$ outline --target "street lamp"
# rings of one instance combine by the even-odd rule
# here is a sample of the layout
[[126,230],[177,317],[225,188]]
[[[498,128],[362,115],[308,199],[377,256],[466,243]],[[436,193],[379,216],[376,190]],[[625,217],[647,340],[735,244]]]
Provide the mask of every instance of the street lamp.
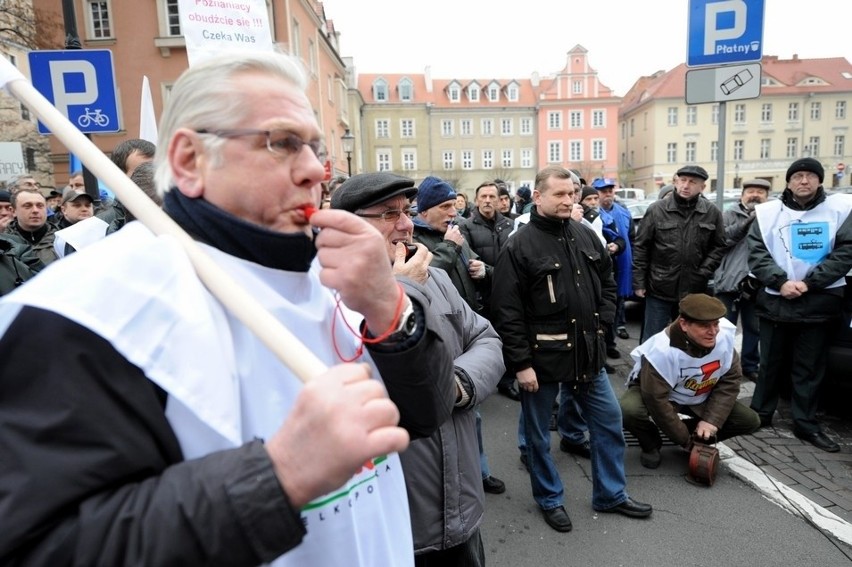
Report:
[[354,150],[355,142],[355,137],[351,133],[349,129],[347,128],[341,138],[342,148],[346,154],[347,158],[348,174],[351,178],[352,173],[351,162],[351,157]]

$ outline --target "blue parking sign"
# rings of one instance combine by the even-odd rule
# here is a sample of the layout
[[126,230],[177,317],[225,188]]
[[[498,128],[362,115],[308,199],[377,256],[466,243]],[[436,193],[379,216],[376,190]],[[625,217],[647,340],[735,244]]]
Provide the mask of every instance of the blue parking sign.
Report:
[[764,0],[690,0],[689,5],[687,60],[687,67],[694,67],[753,62],[761,61],[764,18]]
[[[84,133],[116,132],[120,130],[112,54],[110,50],[56,50],[52,51],[32,51],[28,55],[33,86],[76,126]],[[49,129],[39,121],[38,126],[39,132],[43,134],[50,133]]]

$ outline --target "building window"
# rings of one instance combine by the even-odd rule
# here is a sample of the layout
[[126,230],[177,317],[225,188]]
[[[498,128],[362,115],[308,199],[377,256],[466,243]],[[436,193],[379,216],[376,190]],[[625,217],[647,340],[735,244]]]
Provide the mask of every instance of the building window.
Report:
[[402,79],[399,84],[399,95],[401,101],[410,102],[413,98],[413,86],[412,82],[408,79]]
[[605,117],[606,116],[605,111],[601,110],[592,110],[592,127],[597,128],[602,128],[606,126],[606,122]]
[[583,84],[581,80],[574,80],[572,84],[572,90],[573,94],[582,94],[583,92]]
[[745,104],[736,104],[734,112],[734,122],[737,124],[744,124],[746,121],[746,111]]
[[810,120],[821,120],[821,102],[814,101],[816,102],[811,102],[810,107]]
[[513,102],[517,102],[519,98],[519,88],[515,85],[511,85],[507,90],[507,97],[509,101]]
[[502,118],[501,121],[501,135],[507,136],[511,136],[513,133],[513,118]]
[[712,107],[711,112],[711,122],[713,125],[717,125],[719,120],[719,105],[715,103]]
[[377,152],[376,158],[377,164],[377,168],[379,172],[386,171],[391,171],[392,167],[391,156],[390,152],[386,150],[382,150]]
[[667,143],[667,163],[677,163],[677,143]]
[[833,154],[840,157],[844,156],[845,152],[845,135],[836,135],[834,138],[834,150]]
[[450,101],[454,103],[460,102],[460,90],[458,86],[454,85],[449,88],[448,92]]
[[835,110],[835,118],[842,120],[846,118],[846,108],[847,106],[846,101],[836,101]]
[[520,134],[525,136],[532,135],[532,118],[520,118]]
[[771,139],[767,138],[763,138],[760,142],[760,159],[770,159],[771,155]]
[[686,121],[687,125],[697,125],[697,106],[686,106]]
[[478,85],[471,85],[468,89],[468,95],[469,101],[474,102],[478,102],[480,97],[480,90]]
[[413,119],[400,119],[400,134],[402,138],[412,138],[415,136],[414,121]]
[[446,119],[441,121],[441,131],[442,137],[452,137],[454,134],[454,121]]
[[575,110],[570,112],[569,116],[570,126],[571,129],[583,129],[583,112],[580,110]]
[[182,35],[180,26],[179,9],[179,0],[165,0],[163,6],[165,13],[165,29],[168,36],[178,36]]
[[798,157],[798,138],[794,137],[788,137],[786,145],[786,158],[794,158]]
[[711,141],[710,152],[710,161],[714,162],[718,160],[718,141]]
[[763,103],[761,107],[761,122],[765,123],[772,122],[772,103]]
[[494,154],[493,150],[482,150],[482,169],[493,169],[494,165]]
[[299,21],[294,19],[292,22],[292,33],[293,35],[290,47],[293,56],[300,58],[301,56],[301,30]]
[[488,94],[490,102],[499,102],[499,88],[495,85],[491,85],[488,89]]
[[590,159],[597,161],[606,159],[606,153],[605,140],[601,139],[592,140],[592,158]]
[[493,136],[493,120],[489,118],[481,120],[481,134],[484,136]]
[[733,146],[733,159],[740,161],[744,159],[744,140],[735,140]]
[[405,171],[414,171],[417,169],[416,162],[416,150],[407,149],[402,151],[402,169]]
[[461,136],[472,136],[472,120],[468,119],[461,119],[460,124]]
[[467,170],[473,170],[473,150],[463,150],[461,154],[462,165],[462,169]]
[[501,167],[506,168],[513,168],[513,151],[510,149],[505,149],[501,151]]
[[443,170],[450,170],[454,169],[454,151],[443,151],[442,155]]
[[388,99],[388,85],[386,81],[382,79],[379,79],[374,82],[373,87],[373,94],[375,102],[386,102]]
[[521,168],[531,168],[533,165],[533,153],[532,149],[528,148],[523,148],[525,149],[521,149]]
[[817,136],[813,136],[809,138],[809,142],[805,149],[806,155],[809,151],[809,155],[816,158],[820,155],[820,138]]
[[112,37],[111,26],[108,1],[97,1],[89,0],[88,3],[89,27],[90,25],[89,34],[92,39],[104,39]]
[[668,107],[667,114],[667,126],[678,126],[678,107]]
[[562,163],[562,141],[548,141],[548,163]]
[[693,163],[697,161],[696,156],[696,142],[690,141],[685,143],[685,161],[688,163]]
[[562,113],[559,111],[550,111],[547,113],[548,123],[548,130],[562,130]]
[[315,76],[317,75],[317,61],[315,49],[315,45],[313,40],[309,39],[308,43],[309,59],[309,68],[312,74]]
[[390,138],[389,127],[389,119],[380,119],[376,121],[376,138]]
[[569,159],[574,162],[578,162],[583,160],[583,145],[582,141],[578,140],[569,141]]
[[36,159],[35,161],[36,151],[32,148],[25,148],[25,159],[27,170],[31,172],[36,170]]
[[788,104],[788,121],[799,121],[799,102],[792,102]]
[[635,119],[631,118],[630,123],[630,137],[633,137],[635,134]]

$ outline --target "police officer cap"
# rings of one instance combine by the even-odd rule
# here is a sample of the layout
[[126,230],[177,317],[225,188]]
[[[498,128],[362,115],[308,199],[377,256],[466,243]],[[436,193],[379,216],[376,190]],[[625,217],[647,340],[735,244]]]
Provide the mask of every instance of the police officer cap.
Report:
[[358,174],[351,177],[342,183],[332,192],[330,204],[332,208],[353,212],[376,205],[399,195],[403,195],[410,200],[418,193],[413,179],[408,178],[385,171],[379,172]]
[[703,167],[696,165],[687,165],[680,168],[676,173],[677,176],[688,176],[700,178],[706,181],[709,177],[708,173]]
[[679,303],[679,309],[681,317],[688,320],[702,322],[716,321],[725,315],[727,311],[725,305],[718,299],[702,293],[696,293],[685,296]]

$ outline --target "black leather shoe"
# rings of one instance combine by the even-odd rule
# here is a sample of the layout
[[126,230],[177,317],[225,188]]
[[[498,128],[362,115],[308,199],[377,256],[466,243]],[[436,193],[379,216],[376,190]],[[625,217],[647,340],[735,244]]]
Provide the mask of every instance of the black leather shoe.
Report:
[[521,397],[517,388],[514,384],[510,386],[498,386],[498,392],[503,395],[515,401],[520,401]]
[[655,469],[659,467],[661,463],[661,454],[659,449],[656,448],[649,451],[642,451],[640,455],[640,462],[643,467],[650,469]]
[[590,458],[590,446],[588,440],[578,444],[572,443],[563,438],[560,441],[560,450],[564,452],[572,454],[588,459]]
[[772,425],[772,416],[768,416],[760,415],[759,413],[760,425],[762,427],[771,427]]
[[810,433],[799,432],[794,430],[794,435],[800,439],[807,442],[824,451],[833,453],[840,451],[840,446],[821,431]]
[[648,518],[652,513],[652,506],[644,503],[638,502],[629,497],[623,502],[613,507],[597,511],[604,513],[618,513],[631,518]]
[[757,382],[759,375],[758,371],[752,371],[748,372],[744,372],[743,374],[746,379],[752,382]]
[[605,363],[604,366],[604,370],[609,374],[611,374],[615,372],[617,370],[613,366],[607,363]]
[[612,358],[620,358],[621,354],[619,350],[615,347],[607,347],[606,352],[607,353],[607,357]]
[[505,492],[505,483],[501,480],[492,476],[488,476],[482,480],[483,486],[484,491],[488,493],[495,494],[500,494]]
[[529,471],[529,467],[526,454],[521,452],[520,457],[520,461],[526,470],[528,473]]
[[619,338],[624,339],[629,339],[630,337],[628,332],[625,327],[618,327],[616,331],[616,334]]
[[573,525],[563,505],[555,508],[547,510],[542,510],[546,523],[555,530],[561,532],[571,532]]

